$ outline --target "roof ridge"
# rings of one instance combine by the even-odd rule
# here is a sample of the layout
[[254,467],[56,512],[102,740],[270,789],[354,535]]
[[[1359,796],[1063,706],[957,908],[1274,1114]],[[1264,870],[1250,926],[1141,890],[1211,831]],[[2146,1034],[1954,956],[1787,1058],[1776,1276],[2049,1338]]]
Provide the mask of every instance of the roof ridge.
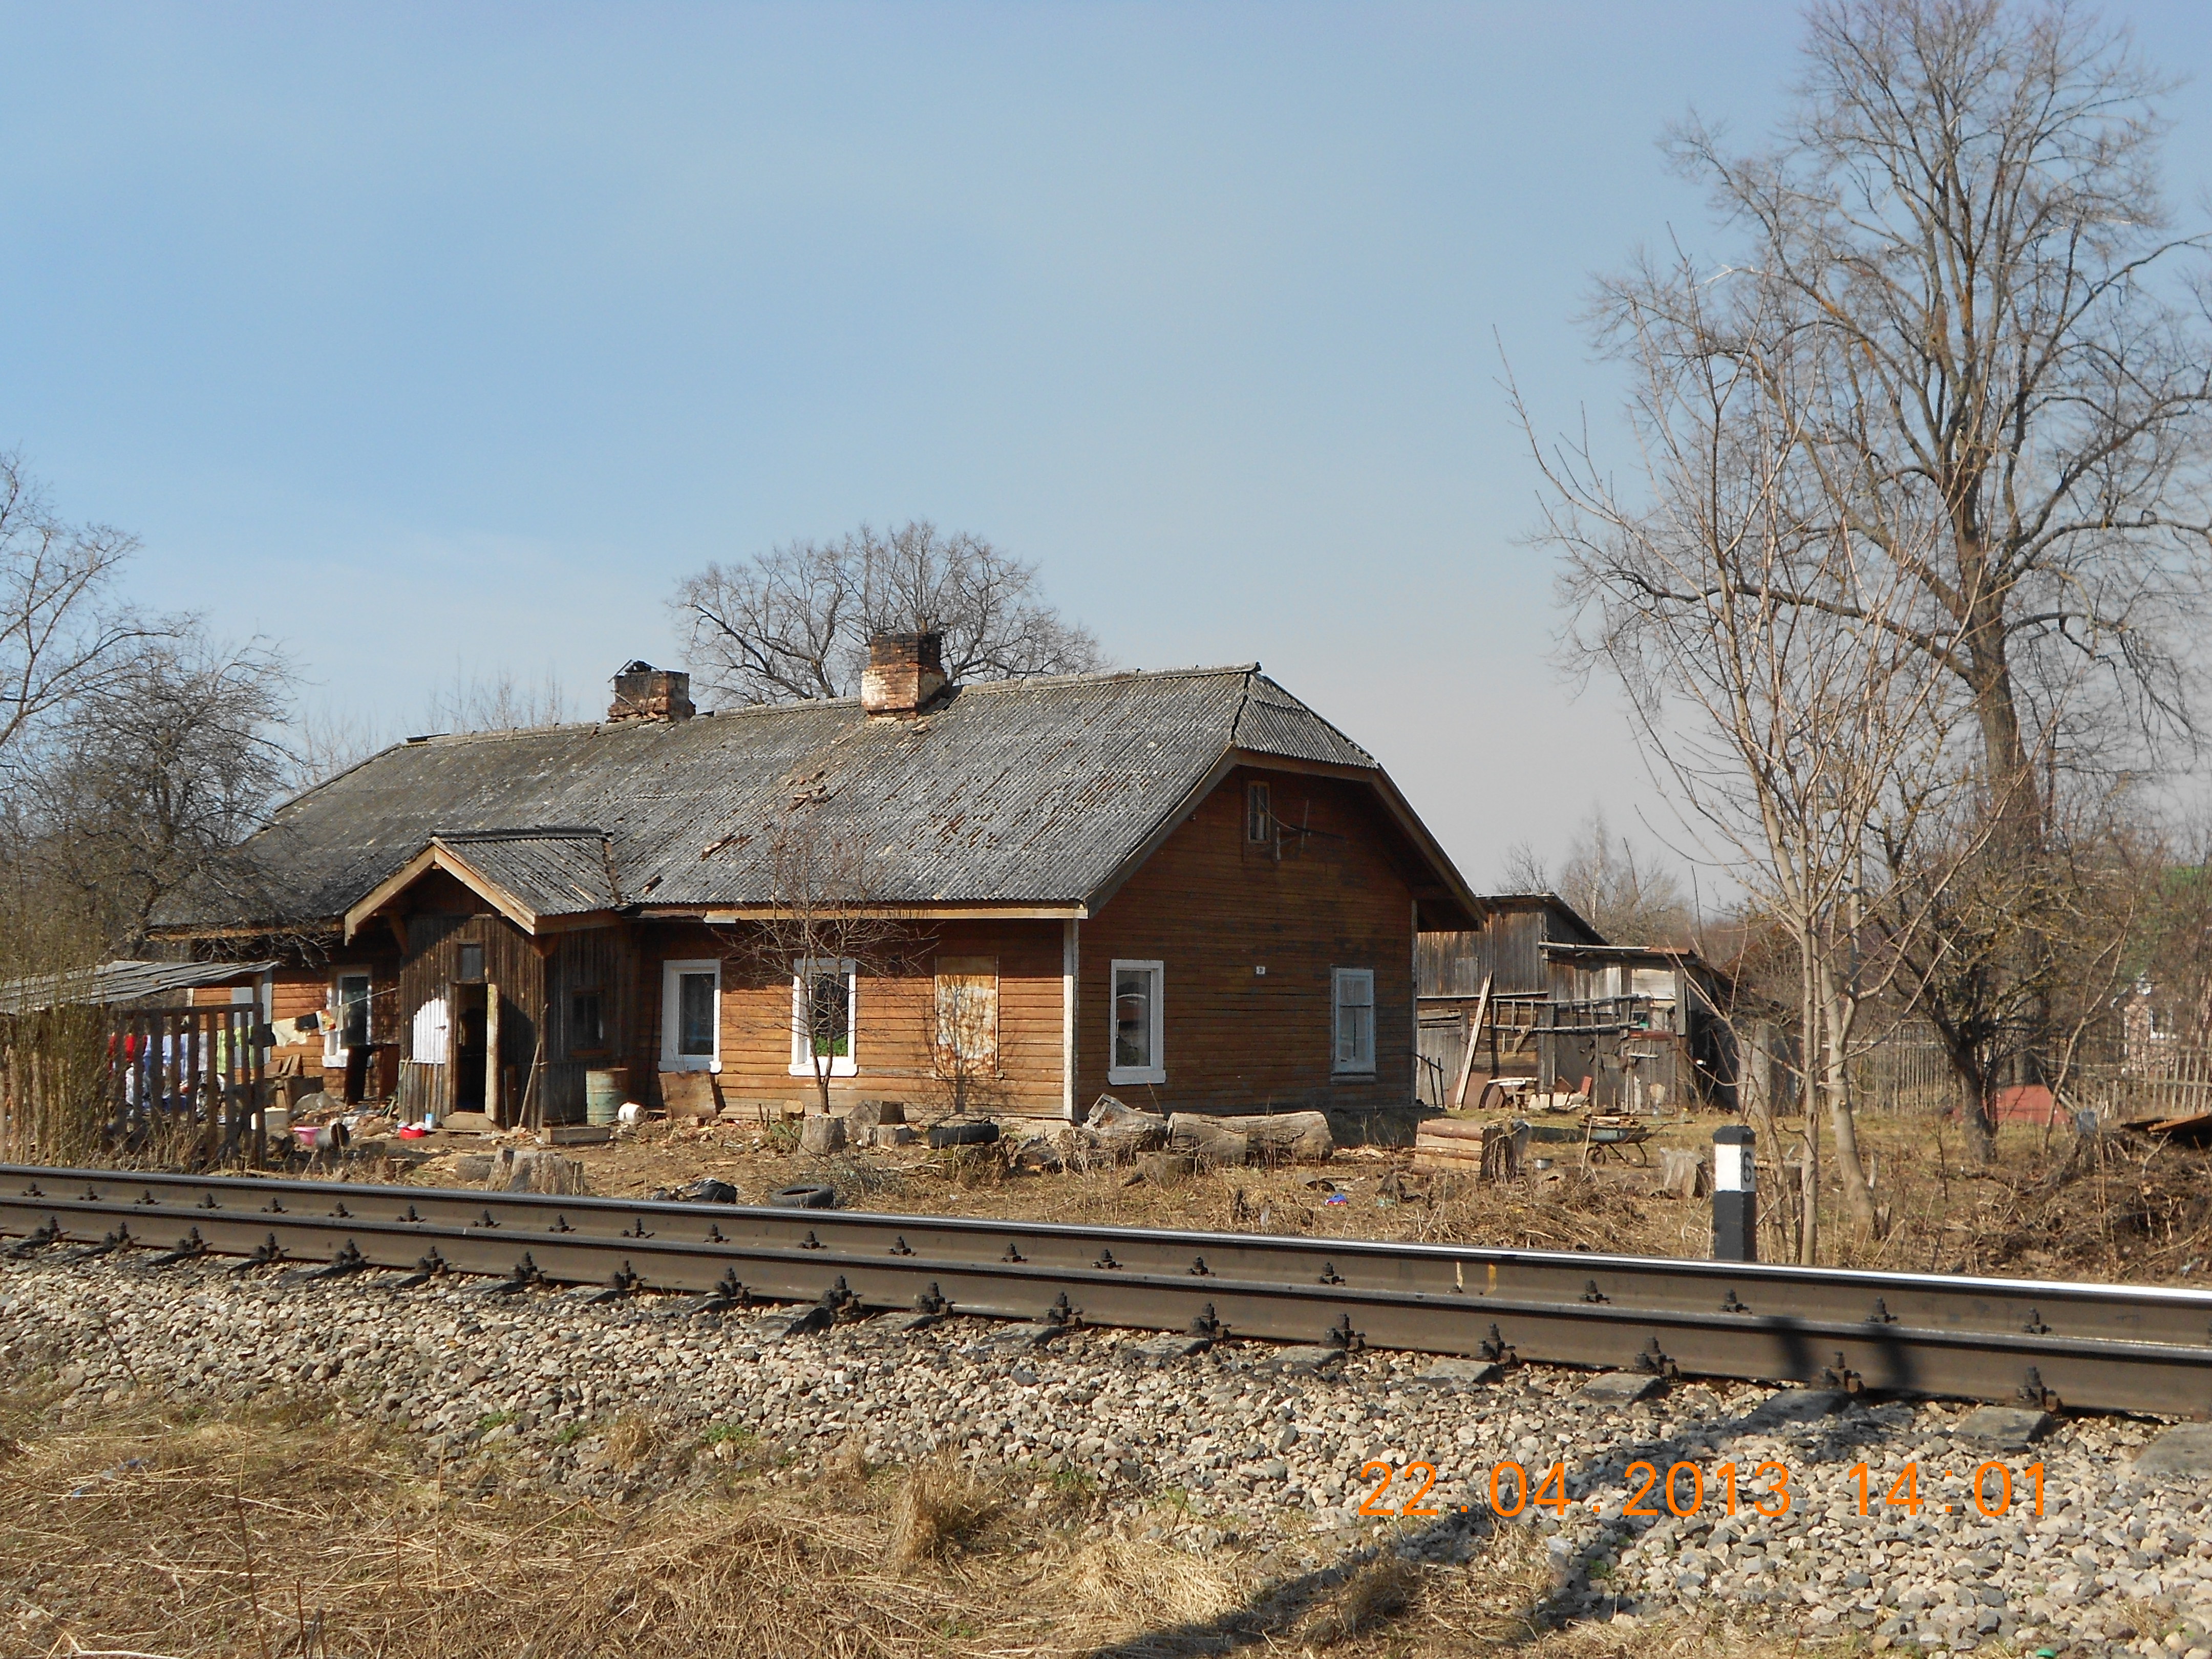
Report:
[[609,832],[597,826],[520,826],[483,830],[439,830],[432,832],[432,839],[451,842],[482,842],[528,838],[606,839]]
[[1128,668],[1052,675],[1039,675],[956,683],[962,693],[999,692],[1030,687],[1140,679],[1158,679],[1248,676],[1261,672],[1257,660],[1243,664],[1212,665],[1198,665],[1164,669]]

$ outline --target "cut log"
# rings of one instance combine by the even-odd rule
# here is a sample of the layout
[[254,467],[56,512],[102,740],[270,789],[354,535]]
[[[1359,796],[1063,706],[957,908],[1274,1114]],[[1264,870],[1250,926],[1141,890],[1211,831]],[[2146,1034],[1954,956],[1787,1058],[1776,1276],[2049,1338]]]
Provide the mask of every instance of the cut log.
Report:
[[1192,1154],[1200,1164],[1208,1167],[1240,1166],[1249,1161],[1250,1144],[1246,1134],[1225,1126],[1225,1121],[1190,1114],[1176,1114],[1169,1119],[1168,1142],[1170,1148]]
[[1089,1114],[1084,1128],[1094,1145],[1119,1162],[1166,1146],[1168,1138],[1168,1119],[1159,1115],[1128,1107],[1109,1095],[1101,1095]]
[[1416,1166],[1451,1167],[1479,1170],[1483,1162],[1483,1150],[1480,1142],[1463,1139],[1417,1136],[1413,1149]]
[[[1326,1161],[1335,1150],[1325,1113],[1316,1110],[1268,1115],[1222,1117],[1178,1112],[1170,1121],[1170,1145],[1185,1146],[1179,1135],[1198,1136],[1210,1132],[1243,1137],[1254,1157],[1278,1161]],[[1189,1146],[1196,1149],[1194,1138]]]
[[847,1143],[846,1127],[843,1119],[822,1114],[813,1114],[803,1119],[801,1124],[799,1149],[803,1153],[817,1156],[827,1155],[843,1150]]
[[1475,1121],[1449,1118],[1422,1119],[1417,1125],[1417,1135],[1481,1141],[1488,1126]]
[[580,1195],[586,1191],[582,1164],[555,1152],[536,1149],[507,1147],[493,1155],[484,1184],[495,1190],[553,1195]]

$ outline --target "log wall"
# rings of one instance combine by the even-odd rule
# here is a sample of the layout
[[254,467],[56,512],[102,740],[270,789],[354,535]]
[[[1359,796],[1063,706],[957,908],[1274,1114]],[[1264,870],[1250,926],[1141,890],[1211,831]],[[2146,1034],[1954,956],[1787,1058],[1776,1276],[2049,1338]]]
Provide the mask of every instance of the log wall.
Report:
[[[1413,1098],[1414,930],[1413,887],[1392,854],[1402,840],[1365,787],[1328,778],[1233,771],[1081,929],[1078,1012],[1078,1105],[1085,1110],[1101,1091],[1154,1109],[1248,1112],[1311,1108],[1349,1111],[1405,1105]],[[1163,961],[1165,1083],[1155,1085],[1109,1083],[1113,959]],[[1332,969],[1374,970],[1376,1070],[1372,1076],[1333,1075]],[[1248,839],[1246,783],[1267,781],[1278,834],[1265,846]]]
[[[854,1076],[832,1078],[832,1104],[877,1098],[906,1100],[927,1110],[948,1109],[952,1090],[932,1060],[929,1046],[935,1023],[935,963],[939,957],[994,960],[998,982],[998,1066],[967,1081],[975,1105],[1007,1112],[1058,1115],[1061,1106],[1062,927],[1059,921],[953,921],[920,928],[884,955],[898,957],[898,970],[859,976]],[[660,1061],[663,963],[671,960],[719,960],[722,964],[720,1093],[725,1101],[801,1103],[818,1098],[813,1077],[791,1074],[793,996],[791,978],[760,960],[758,945],[743,928],[658,923],[641,928],[630,991],[638,1012],[629,1051],[634,1092],[656,1076]]]

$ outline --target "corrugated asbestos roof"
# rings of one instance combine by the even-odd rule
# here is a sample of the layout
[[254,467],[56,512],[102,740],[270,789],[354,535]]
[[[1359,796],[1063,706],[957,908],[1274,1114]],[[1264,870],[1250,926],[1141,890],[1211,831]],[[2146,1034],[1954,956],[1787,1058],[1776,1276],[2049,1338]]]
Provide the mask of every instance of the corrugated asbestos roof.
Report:
[[276,961],[241,963],[173,963],[124,959],[106,963],[82,973],[34,976],[0,984],[0,1015],[15,1015],[58,1006],[118,1005],[137,1002],[195,988],[256,977],[277,967]]
[[[678,722],[637,721],[432,738],[395,746],[289,804],[248,845],[289,913],[281,918],[173,912],[163,922],[180,928],[338,915],[438,836],[466,860],[572,902],[728,906],[774,902],[769,848],[777,825],[799,811],[832,836],[866,836],[871,890],[881,903],[1077,904],[1096,894],[1231,749],[1379,771],[1375,758],[1252,665],[1234,668],[1067,677],[960,686],[921,719],[867,718],[852,699],[738,710]],[[590,834],[605,835],[611,870],[596,876],[588,866]],[[583,826],[562,836],[529,826]]]
[[443,834],[436,838],[442,846],[541,917],[575,915],[614,908],[622,903],[612,868],[610,840],[598,830],[540,829],[485,833]]

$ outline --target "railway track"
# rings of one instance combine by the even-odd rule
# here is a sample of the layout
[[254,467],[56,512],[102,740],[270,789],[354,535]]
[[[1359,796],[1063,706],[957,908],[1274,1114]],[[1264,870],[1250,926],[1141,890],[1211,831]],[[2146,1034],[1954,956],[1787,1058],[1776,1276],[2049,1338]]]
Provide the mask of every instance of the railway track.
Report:
[[1771,1381],[2087,1409],[2212,1417],[2212,1292],[1348,1240],[1273,1237],[109,1170],[0,1165],[0,1233],[22,1249],[144,1249],[172,1260],[204,1254],[350,1273],[377,1269],[481,1274],[507,1285],[583,1285],[685,1292],[729,1301],[819,1303],[836,1311],[913,1308],[1045,1322],[1094,1324]]

